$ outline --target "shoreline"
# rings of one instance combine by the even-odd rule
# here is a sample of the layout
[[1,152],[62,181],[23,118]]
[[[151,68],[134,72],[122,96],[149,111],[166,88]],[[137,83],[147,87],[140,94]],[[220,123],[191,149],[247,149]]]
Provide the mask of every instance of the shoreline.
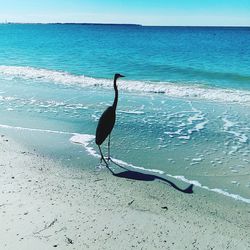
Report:
[[36,153],[36,151],[28,150],[9,137],[3,136],[0,139],[0,157],[1,175],[0,182],[2,189],[0,201],[0,221],[1,225],[0,234],[1,249],[53,249],[57,247],[61,249],[117,249],[117,244],[123,249],[246,249],[250,246],[249,219],[249,205],[236,202],[227,203],[222,200],[213,199],[216,195],[205,193],[196,188],[193,195],[181,193],[158,181],[146,182],[129,180],[112,176],[106,169],[98,172],[70,168]]
[[[198,188],[221,195],[228,198],[248,204],[250,204],[250,199],[236,193],[232,193],[217,187],[210,187],[203,184],[197,180],[192,178],[188,178],[183,175],[174,175],[158,169],[152,168],[148,169],[141,166],[132,164],[119,159],[113,159],[117,163],[124,167],[128,167],[132,171],[141,171],[146,174],[156,174],[155,179],[160,179],[156,177],[163,178],[168,178],[172,181],[177,182],[184,188],[186,184],[192,185],[196,188]],[[33,128],[21,127],[17,127],[1,124],[0,123],[0,128],[4,129],[13,129],[19,131],[39,132],[48,134],[52,134],[67,135],[71,136],[68,141],[73,144],[79,146],[84,149],[88,156],[92,156],[94,158],[100,158],[99,153],[90,145],[93,140],[95,136],[90,134],[81,134],[73,132],[62,131],[45,129]],[[19,140],[18,144],[22,143]],[[76,165],[77,163],[73,164]]]

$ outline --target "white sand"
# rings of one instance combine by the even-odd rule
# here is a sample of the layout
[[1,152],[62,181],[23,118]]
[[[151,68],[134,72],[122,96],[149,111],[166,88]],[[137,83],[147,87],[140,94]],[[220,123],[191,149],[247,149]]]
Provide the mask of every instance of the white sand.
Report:
[[204,194],[198,189],[191,195],[181,193],[168,186],[158,182],[144,182],[127,180],[112,176],[106,169],[98,173],[78,170],[67,169],[58,163],[28,151],[5,136],[0,138],[0,185],[1,189],[0,202],[0,250],[77,249],[177,249],[250,249],[250,209],[249,205],[227,199],[219,200],[220,196],[208,192]]

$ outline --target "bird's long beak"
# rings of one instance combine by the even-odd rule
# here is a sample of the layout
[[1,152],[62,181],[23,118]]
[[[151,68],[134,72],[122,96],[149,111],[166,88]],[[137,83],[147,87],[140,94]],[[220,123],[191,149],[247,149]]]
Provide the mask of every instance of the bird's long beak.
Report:
[[126,77],[124,75],[120,75],[120,77]]

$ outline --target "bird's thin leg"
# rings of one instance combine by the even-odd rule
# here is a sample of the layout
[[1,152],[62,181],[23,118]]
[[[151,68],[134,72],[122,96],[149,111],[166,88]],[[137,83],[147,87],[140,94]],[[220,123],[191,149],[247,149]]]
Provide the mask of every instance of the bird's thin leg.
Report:
[[114,173],[110,168],[108,165],[107,161],[105,159],[101,150],[101,149],[100,145],[98,145],[101,156],[101,163],[102,161],[103,160],[106,166],[113,175]]
[[118,164],[111,159],[110,154],[110,140],[111,134],[109,134],[108,145],[108,159],[107,157],[108,162],[111,161],[112,162],[116,165],[123,169],[127,170],[129,170],[124,167]]
[[108,156],[107,160],[110,161],[111,157],[110,159],[110,139],[111,135],[109,133],[108,146]]
[[100,163],[102,163],[102,159],[107,166],[107,163],[105,159],[101,150],[101,148],[99,144],[98,146],[101,156]]

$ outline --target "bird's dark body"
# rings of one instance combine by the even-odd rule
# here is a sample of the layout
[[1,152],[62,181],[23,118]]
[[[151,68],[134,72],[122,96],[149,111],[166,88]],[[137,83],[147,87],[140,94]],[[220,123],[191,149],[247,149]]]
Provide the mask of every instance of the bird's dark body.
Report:
[[101,145],[105,140],[111,132],[114,126],[115,122],[116,115],[115,113],[115,109],[113,106],[109,106],[104,112],[100,118],[96,131],[96,134],[95,141],[97,145]]

